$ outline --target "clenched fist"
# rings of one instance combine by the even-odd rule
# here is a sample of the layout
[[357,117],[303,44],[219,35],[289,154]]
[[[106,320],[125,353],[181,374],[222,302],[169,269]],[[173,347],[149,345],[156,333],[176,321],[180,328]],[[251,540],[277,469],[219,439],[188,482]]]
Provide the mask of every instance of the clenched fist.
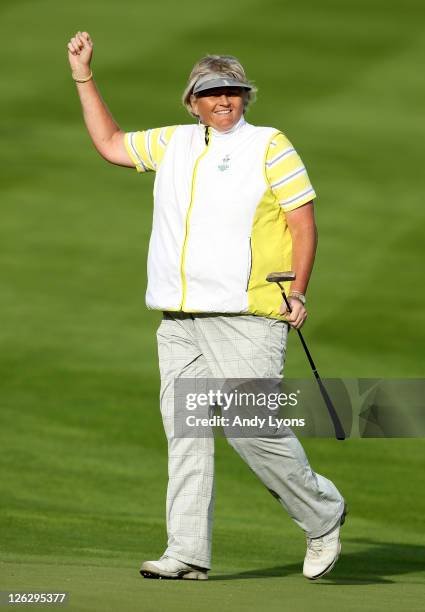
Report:
[[93,50],[93,44],[89,34],[86,32],[77,32],[73,38],[72,37],[67,46],[68,48],[68,57],[71,68],[74,75],[79,78],[86,78],[90,73],[90,66]]

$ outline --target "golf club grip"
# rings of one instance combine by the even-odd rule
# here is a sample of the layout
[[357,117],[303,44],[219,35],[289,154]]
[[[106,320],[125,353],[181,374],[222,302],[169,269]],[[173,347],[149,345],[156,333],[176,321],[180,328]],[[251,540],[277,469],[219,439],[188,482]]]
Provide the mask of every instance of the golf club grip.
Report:
[[321,379],[310,353],[300,330],[297,328],[297,332],[317,382],[322,396],[327,408],[334,427],[336,438],[343,441],[346,437],[345,433],[335,408],[329,395]]
[[331,419],[334,427],[336,438],[339,440],[345,440],[346,435],[338,415],[330,397],[320,377],[316,370],[314,373],[322,395],[328,410]]

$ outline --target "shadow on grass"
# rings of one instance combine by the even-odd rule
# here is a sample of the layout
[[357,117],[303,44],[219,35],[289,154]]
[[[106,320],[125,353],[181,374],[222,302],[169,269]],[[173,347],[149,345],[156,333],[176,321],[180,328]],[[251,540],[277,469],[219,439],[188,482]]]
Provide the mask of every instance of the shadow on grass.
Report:
[[[323,585],[391,584],[395,582],[390,576],[400,576],[420,572],[425,572],[425,546],[385,542],[377,542],[370,539],[344,539],[346,543],[352,543],[357,546],[365,546],[364,550],[343,554],[330,574],[321,579],[317,582]],[[234,574],[211,575],[209,580],[238,580],[242,579],[283,577],[302,573],[302,559],[299,564],[291,564],[247,571]]]

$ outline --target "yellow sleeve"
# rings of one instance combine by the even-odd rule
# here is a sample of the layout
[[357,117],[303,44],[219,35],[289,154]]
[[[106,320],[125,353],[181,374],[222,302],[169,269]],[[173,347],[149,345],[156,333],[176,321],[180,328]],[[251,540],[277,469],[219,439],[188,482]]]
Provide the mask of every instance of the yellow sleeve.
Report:
[[283,133],[279,133],[275,135],[270,143],[266,156],[265,168],[268,181],[273,192],[284,211],[288,212],[301,206],[317,196],[311,184],[305,166],[292,144]]
[[138,172],[156,171],[162,160],[167,146],[170,140],[172,135],[178,126],[168,126],[166,127],[126,133],[124,141],[128,153]]

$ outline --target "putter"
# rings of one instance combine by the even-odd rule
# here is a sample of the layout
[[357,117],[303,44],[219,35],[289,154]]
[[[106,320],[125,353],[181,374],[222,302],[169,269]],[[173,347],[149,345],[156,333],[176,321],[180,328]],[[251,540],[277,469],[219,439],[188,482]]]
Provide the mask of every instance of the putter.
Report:
[[[344,440],[346,437],[343,427],[330,397],[321,379],[306,343],[300,330],[296,329],[310,365],[319,387],[323,399],[327,408],[335,430],[335,435],[338,440]],[[281,282],[293,281],[296,277],[296,273],[292,271],[287,271],[285,272],[274,272],[269,274],[265,279],[269,282],[276,282],[280,289],[283,298],[289,312],[292,312],[292,310]]]

